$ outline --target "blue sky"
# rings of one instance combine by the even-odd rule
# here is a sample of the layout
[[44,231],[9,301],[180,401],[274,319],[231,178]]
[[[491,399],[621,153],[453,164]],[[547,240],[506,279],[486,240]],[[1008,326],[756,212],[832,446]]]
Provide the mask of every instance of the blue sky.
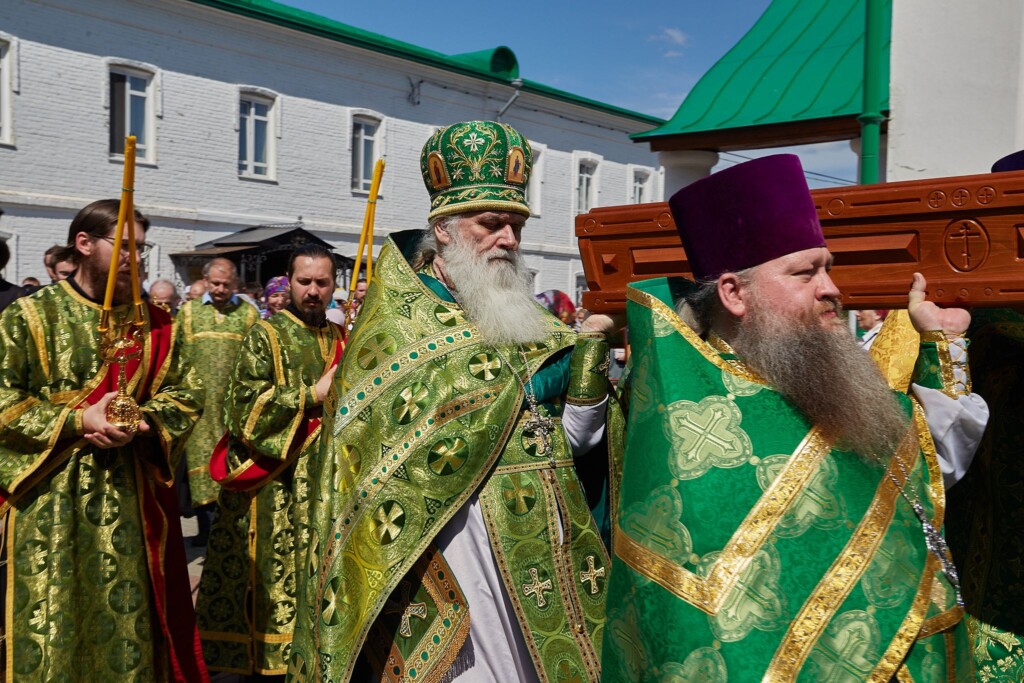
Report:
[[[698,79],[746,33],[767,7],[771,0],[646,0],[630,2],[603,0],[525,0],[518,2],[449,0],[439,3],[414,2],[410,0],[375,0],[371,2],[348,0],[278,0],[284,3],[393,38],[448,54],[455,54],[506,45],[517,55],[522,77],[582,96],[664,118],[670,118]],[[856,159],[846,142],[797,148],[807,170],[850,181],[856,178]],[[841,183],[809,175],[811,187],[834,186]],[[718,169],[743,159],[724,153]],[[746,156],[760,156],[770,151],[761,150],[742,153]]]

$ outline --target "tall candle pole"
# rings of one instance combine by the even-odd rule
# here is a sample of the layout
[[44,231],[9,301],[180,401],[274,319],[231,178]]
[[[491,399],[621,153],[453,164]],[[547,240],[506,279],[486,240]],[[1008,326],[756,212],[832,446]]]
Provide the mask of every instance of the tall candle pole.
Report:
[[354,300],[356,284],[363,265],[364,246],[367,252],[366,269],[366,278],[368,285],[372,277],[373,243],[373,227],[375,219],[375,210],[385,163],[383,159],[378,159],[375,165],[359,243],[358,251],[350,284],[349,296],[345,305],[345,321],[344,330],[346,335],[352,329],[355,319],[355,304]]
[[[120,203],[99,330],[101,336],[100,353],[107,365],[118,364],[117,395],[107,406],[106,418],[111,424],[129,433],[135,432],[141,419],[141,412],[136,402],[129,393],[125,366],[128,361],[139,357],[143,349],[141,329],[145,322],[138,272],[133,202],[136,138],[130,135],[126,140],[124,151],[124,168]],[[116,289],[125,224],[132,219],[128,240],[129,250],[129,262],[134,308],[134,315],[132,321],[124,320],[111,324],[114,294]]]

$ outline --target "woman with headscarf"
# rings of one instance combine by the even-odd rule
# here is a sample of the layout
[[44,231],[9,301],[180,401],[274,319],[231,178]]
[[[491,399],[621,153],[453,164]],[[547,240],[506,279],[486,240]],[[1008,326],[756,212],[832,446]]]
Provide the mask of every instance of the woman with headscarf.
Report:
[[271,315],[285,309],[290,304],[290,285],[287,276],[278,276],[270,279],[267,283],[264,292],[266,307],[261,316],[265,319]]

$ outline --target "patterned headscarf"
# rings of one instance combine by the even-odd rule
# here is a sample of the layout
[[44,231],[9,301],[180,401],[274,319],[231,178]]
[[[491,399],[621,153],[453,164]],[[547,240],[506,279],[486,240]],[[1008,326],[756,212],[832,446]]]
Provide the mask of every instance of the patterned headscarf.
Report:
[[281,292],[290,292],[290,285],[287,276],[278,276],[269,279],[264,290],[264,300],[266,300],[270,295]]

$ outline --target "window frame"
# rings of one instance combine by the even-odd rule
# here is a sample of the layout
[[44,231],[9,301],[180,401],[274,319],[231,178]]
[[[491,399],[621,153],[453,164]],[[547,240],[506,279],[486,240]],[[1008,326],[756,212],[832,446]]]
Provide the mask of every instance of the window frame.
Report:
[[[146,82],[143,118],[144,126],[144,135],[141,144],[137,141],[136,164],[155,165],[157,144],[156,135],[156,120],[162,117],[162,99],[161,72],[155,66],[141,62],[107,58],[106,85],[104,95],[104,104],[108,112],[108,153],[110,160],[124,162],[123,142],[115,148],[113,130],[115,114],[113,96],[113,75],[125,76],[125,88],[130,94],[130,77],[143,78]],[[130,135],[130,96],[125,96],[124,124],[125,136]]]
[[542,212],[544,176],[547,145],[530,141],[529,142],[533,156],[531,174],[526,187],[525,200],[530,209],[531,217],[540,217]]
[[[266,123],[265,160],[266,173],[262,175],[253,172],[251,155],[254,148],[252,144],[253,126],[247,126],[247,152],[251,158],[246,162],[247,169],[242,170],[241,143],[239,138],[236,148],[236,172],[239,179],[276,183],[277,179],[277,171],[278,141],[281,137],[281,99],[278,93],[269,89],[243,85],[238,88],[237,106],[235,111],[234,130],[240,136],[242,128],[242,102],[267,105]],[[248,116],[249,121],[254,120],[254,113]]]
[[13,113],[13,97],[19,90],[18,68],[19,42],[17,38],[4,32],[0,31],[0,145],[13,147],[15,143]]
[[[627,180],[628,185],[627,190],[627,196],[629,199],[629,204],[634,204],[651,203],[655,201],[653,189],[654,171],[648,167],[630,164],[628,167]],[[638,201],[636,196],[636,192],[638,185],[637,179],[642,176],[644,181],[639,184],[645,196]]]
[[[603,159],[601,155],[583,151],[573,152],[572,163],[573,192],[572,207],[574,216],[586,213],[599,206],[600,188],[600,177]],[[582,205],[581,198],[581,180],[583,176],[582,169],[585,164],[591,167],[585,209]]]
[[[386,120],[384,116],[374,111],[360,109],[352,111],[349,129],[348,141],[350,162],[349,167],[350,178],[349,189],[354,195],[368,196],[372,182],[372,168],[378,158],[385,158],[386,154],[384,150],[384,130]],[[357,153],[361,155],[363,146],[357,151],[356,129],[358,125],[368,123],[376,126],[372,138],[373,160],[371,165],[369,178],[359,175],[357,185],[356,164],[356,157]],[[360,165],[365,171],[365,160],[361,158],[364,163]],[[365,142],[365,137],[360,137],[359,142]],[[382,193],[379,187],[378,199]]]
[[[581,270],[572,271],[571,290],[574,295],[574,304],[578,307],[582,307],[582,293],[589,291],[585,272]],[[579,286],[582,279],[582,288]]]

